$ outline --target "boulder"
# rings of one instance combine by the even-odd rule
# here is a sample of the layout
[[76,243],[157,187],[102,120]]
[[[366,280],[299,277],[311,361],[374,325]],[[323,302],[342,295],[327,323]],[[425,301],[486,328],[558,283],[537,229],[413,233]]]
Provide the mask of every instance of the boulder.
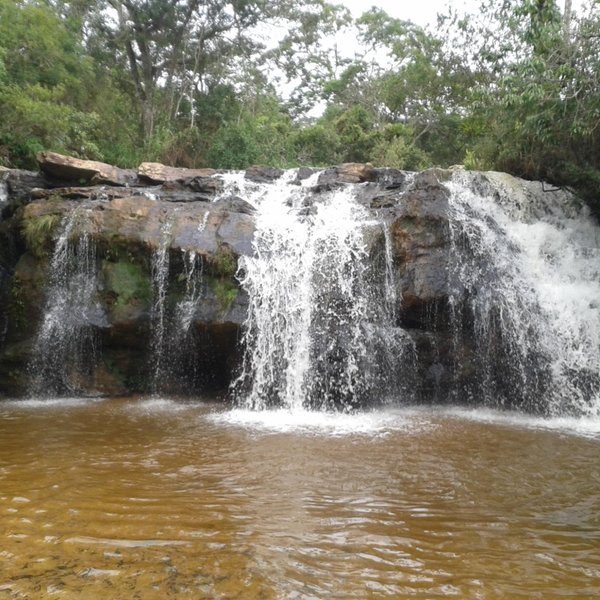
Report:
[[4,218],[8,218],[20,205],[25,204],[30,201],[32,197],[31,193],[34,188],[44,188],[48,187],[48,183],[43,176],[35,172],[18,169],[8,169],[0,166],[0,221]]
[[384,188],[386,190],[398,190],[405,187],[409,178],[409,173],[393,168],[379,168],[375,170],[377,174],[376,180],[380,187]]
[[371,164],[355,163],[346,163],[341,165],[325,169],[320,175],[317,182],[317,189],[324,190],[342,184],[373,182],[377,180],[378,172]]
[[223,181],[217,177],[195,175],[197,176],[175,180],[165,181],[160,188],[159,196],[165,200],[177,202],[187,202],[200,201],[211,202],[223,189]]
[[52,178],[64,181],[74,181],[79,183],[104,184],[118,186],[132,186],[138,183],[136,172],[131,170],[121,169],[102,162],[80,159],[51,152],[40,152],[37,156],[38,163],[42,172]]
[[278,179],[283,175],[284,171],[278,168],[262,166],[252,166],[245,171],[245,178],[256,183],[270,183]]
[[160,163],[144,162],[138,168],[137,173],[140,179],[151,184],[162,184],[166,182],[179,182],[192,179],[197,177],[204,178],[211,177],[217,174],[217,170],[208,168],[200,169],[191,169],[167,166]]
[[295,185],[300,185],[302,181],[306,180],[319,171],[319,169],[307,167],[300,167],[296,172],[296,177],[291,183]]
[[235,195],[221,197],[213,203],[213,206],[218,209],[251,215],[256,212],[255,207],[239,196]]

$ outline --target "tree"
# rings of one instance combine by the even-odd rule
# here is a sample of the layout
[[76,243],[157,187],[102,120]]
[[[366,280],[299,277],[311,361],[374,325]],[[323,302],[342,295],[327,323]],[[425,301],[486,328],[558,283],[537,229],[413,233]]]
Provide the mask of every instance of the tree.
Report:
[[49,6],[42,2],[16,2],[12,0],[0,0],[0,112],[3,116],[0,125],[0,160],[9,165],[33,166],[35,151],[49,148],[79,154],[97,154],[95,139],[97,115],[88,109],[89,92],[93,78],[93,68],[77,38]]
[[561,14],[556,2],[548,0],[513,0],[499,5],[489,3],[483,6],[484,14],[492,23],[489,28],[477,24],[478,38],[486,40],[481,46],[473,48],[488,75],[486,85],[477,91],[470,109],[472,119],[480,123],[480,140],[474,144],[475,151],[491,166],[528,178],[543,178],[559,185],[573,186],[597,203],[597,186],[600,179],[600,140],[598,131],[600,112],[600,12],[595,4],[584,14],[575,18],[566,2],[565,13]]

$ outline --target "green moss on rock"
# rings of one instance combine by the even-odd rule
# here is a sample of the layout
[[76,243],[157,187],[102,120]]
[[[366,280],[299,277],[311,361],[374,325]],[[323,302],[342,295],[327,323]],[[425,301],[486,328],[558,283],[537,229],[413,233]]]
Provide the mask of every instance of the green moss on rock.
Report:
[[239,289],[235,282],[227,279],[216,279],[212,281],[212,287],[216,298],[222,312],[225,313],[229,311],[233,303],[236,299],[239,293]]
[[151,283],[148,275],[138,263],[123,261],[113,262],[104,260],[102,264],[106,292],[112,300],[109,302],[116,317],[124,317],[133,309],[138,309],[147,305],[151,302],[152,294]]
[[218,277],[233,277],[237,270],[237,260],[231,248],[226,244],[220,243],[216,253],[209,258],[209,267],[212,274]]
[[26,246],[30,253],[39,258],[47,256],[53,239],[54,233],[61,219],[59,214],[51,213],[37,216],[31,216],[23,219],[21,227],[22,233]]

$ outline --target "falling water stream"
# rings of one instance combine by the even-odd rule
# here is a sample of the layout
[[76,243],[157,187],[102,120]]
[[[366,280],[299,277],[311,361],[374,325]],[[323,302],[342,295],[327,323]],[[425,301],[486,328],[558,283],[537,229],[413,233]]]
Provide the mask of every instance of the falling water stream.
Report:
[[97,281],[96,247],[86,226],[85,211],[74,209],[61,223],[53,254],[50,261],[45,306],[43,318],[33,345],[33,352],[28,369],[30,376],[30,397],[42,397],[75,392],[79,389],[78,378],[88,376],[96,361],[97,341],[92,325],[102,324],[103,316],[96,303]]
[[2,219],[3,210],[8,200],[8,185],[5,179],[5,176],[0,174],[0,222]]
[[[232,386],[241,406],[254,409],[282,406],[294,411],[307,408],[320,410],[337,409],[348,410],[375,401],[374,387],[381,398],[386,398],[394,389],[392,384],[402,379],[407,355],[411,355],[412,348],[404,333],[394,326],[395,293],[393,289],[389,231],[384,223],[374,218],[357,201],[355,188],[348,187],[315,196],[311,190],[314,180],[307,180],[302,187],[289,184],[295,172],[289,172],[265,192],[264,186],[243,190],[257,209],[254,255],[241,260],[239,279],[251,299],[243,337],[246,350],[242,372]],[[369,249],[366,236],[379,234],[385,230],[384,268],[374,268],[369,259]]]
[[[542,206],[529,202],[520,206],[512,200],[510,187],[496,200],[490,194],[472,191],[463,174],[450,184],[453,273],[459,289],[451,290],[450,301],[458,304],[460,295],[467,291],[470,301],[465,309],[473,323],[473,329],[468,331],[461,319],[455,319],[456,336],[469,335],[476,341],[479,384],[475,389],[478,400],[491,406],[512,405],[516,396],[521,407],[553,415],[571,414],[600,415],[600,238],[598,228],[576,203],[566,204],[549,193]],[[507,179],[499,174],[489,174],[500,190]]]

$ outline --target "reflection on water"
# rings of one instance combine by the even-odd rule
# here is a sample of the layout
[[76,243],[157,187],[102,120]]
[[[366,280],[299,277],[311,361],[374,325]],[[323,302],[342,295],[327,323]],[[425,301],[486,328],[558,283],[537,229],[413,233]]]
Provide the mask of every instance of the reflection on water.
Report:
[[600,595],[600,424],[592,422],[550,422],[488,412],[413,409],[342,416],[282,412],[270,413],[227,412],[215,405],[169,400],[112,400],[103,402],[73,399],[54,402],[5,402],[0,405],[0,598],[241,598],[484,598],[589,598]]

